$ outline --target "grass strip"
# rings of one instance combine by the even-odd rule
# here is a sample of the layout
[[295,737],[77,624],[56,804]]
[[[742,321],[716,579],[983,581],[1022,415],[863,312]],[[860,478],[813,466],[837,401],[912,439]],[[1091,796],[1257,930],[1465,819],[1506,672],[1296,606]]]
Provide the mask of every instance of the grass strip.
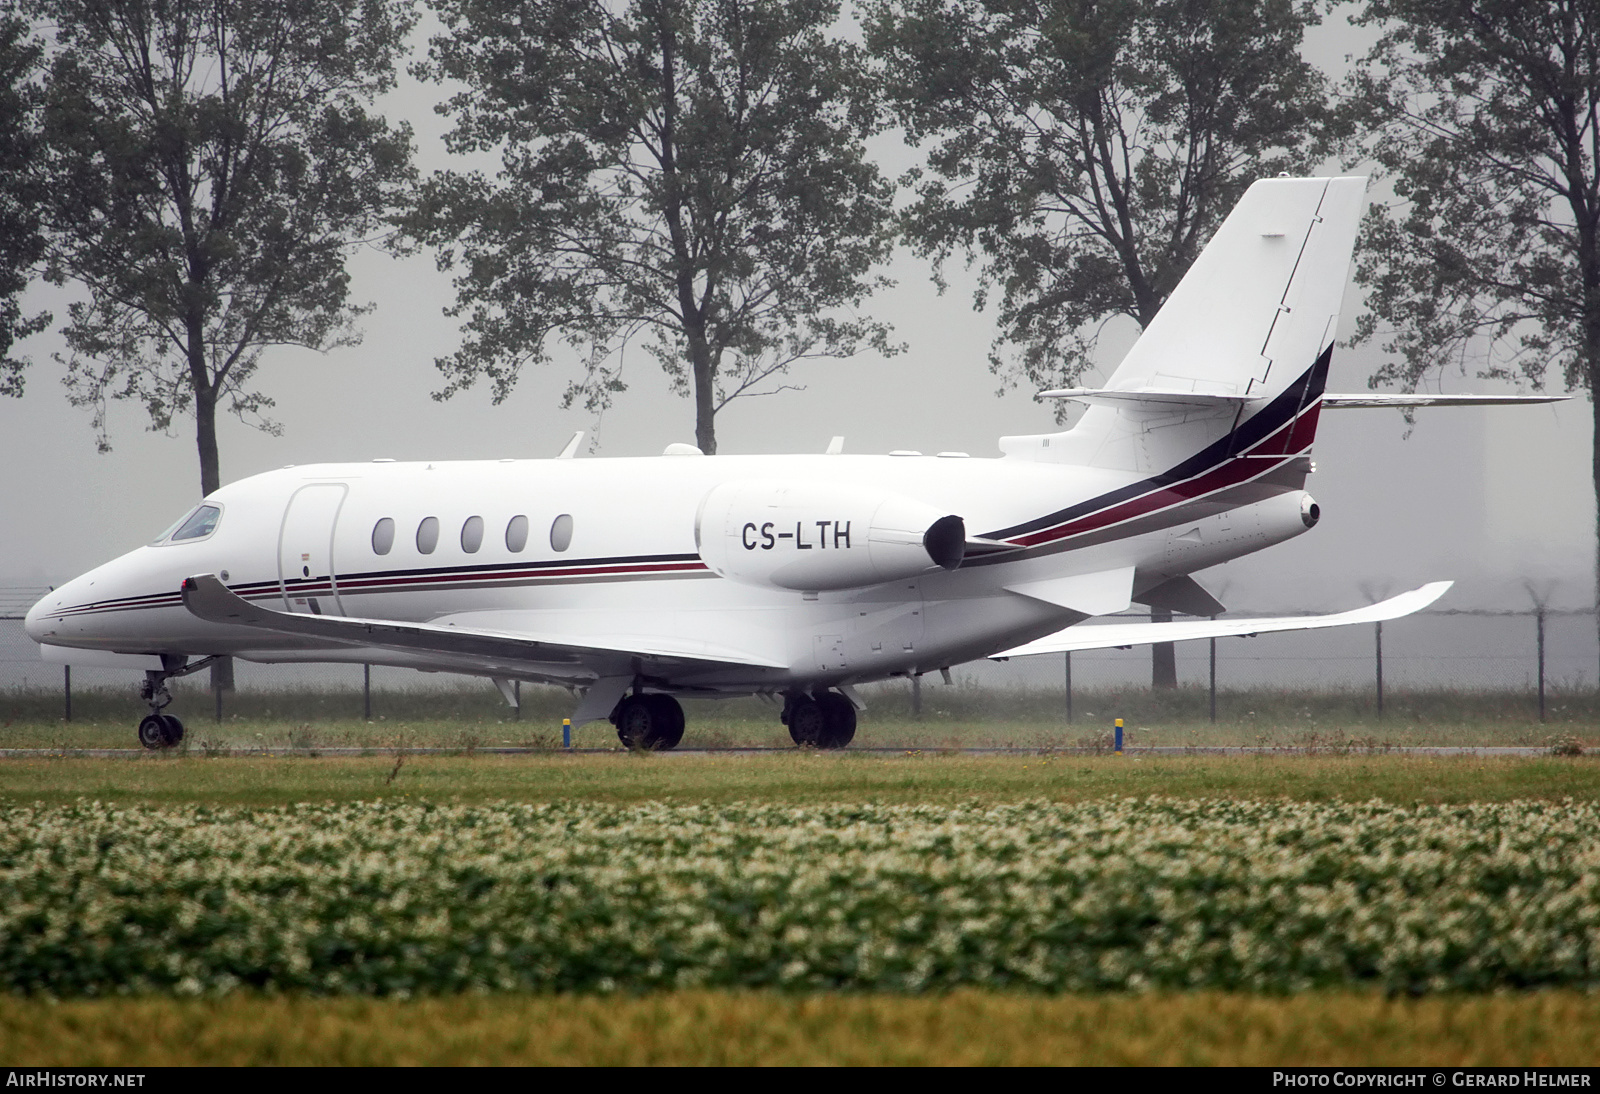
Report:
[[[1313,691],[1255,689],[1219,692],[1216,723],[1211,721],[1209,693],[1201,687],[1081,689],[1074,694],[1074,722],[1066,723],[1064,695],[1057,690],[933,684],[923,687],[921,710],[912,710],[910,686],[903,682],[862,686],[869,708],[859,721],[858,744],[911,747],[1010,746],[1039,748],[1104,744],[1115,717],[1124,718],[1130,742],[1165,746],[1272,745],[1327,748],[1425,744],[1539,745],[1570,733],[1593,745],[1600,718],[1600,691],[1553,690],[1546,705],[1546,724],[1539,721],[1536,694],[1527,691],[1389,690],[1380,716],[1370,689]],[[463,748],[504,744],[532,747],[558,747],[562,719],[571,715],[576,701],[564,690],[526,685],[520,718],[486,682],[436,690],[376,690],[367,721],[361,691],[333,688],[246,690],[223,695],[223,721],[215,721],[216,701],[196,677],[174,683],[177,699],[168,711],[184,720],[194,749],[420,745]],[[73,693],[73,722],[66,723],[60,690],[0,689],[0,741],[13,747],[130,747],[143,710],[132,686],[80,688]],[[753,699],[687,700],[687,744],[701,746],[788,745],[774,706]],[[580,728],[576,739],[587,746],[616,743],[610,726],[600,723]]]
[[1600,801],[1600,757],[1439,757],[1389,754],[1216,756],[966,755],[916,751],[894,754],[792,752],[763,754],[573,754],[418,756],[383,754],[363,757],[143,755],[131,759],[72,756],[0,761],[0,804],[67,804],[84,797],[115,804],[287,805],[302,801],[565,802],[603,803],[764,801],[799,805],[850,802],[903,803],[1009,802],[1034,798],[1070,804],[1118,796],[1223,797],[1258,800],[1365,801],[1436,804],[1525,800]]
[[414,1000],[239,996],[219,1000],[123,999],[51,1003],[0,997],[0,1057],[15,1066],[335,1065],[1008,1065],[1593,1066],[1600,1061],[1600,996],[1568,992],[1392,999],[1361,993],[1310,994],[1281,999],[1219,993],[1047,997],[963,990],[940,996],[824,995],[691,991],[631,996],[467,996]]

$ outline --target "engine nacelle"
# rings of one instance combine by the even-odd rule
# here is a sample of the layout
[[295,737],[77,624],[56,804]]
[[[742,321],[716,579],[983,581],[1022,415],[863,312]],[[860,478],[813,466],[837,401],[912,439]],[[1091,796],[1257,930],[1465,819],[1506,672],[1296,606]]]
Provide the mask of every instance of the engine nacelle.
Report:
[[739,480],[718,485],[703,498],[696,520],[696,542],[701,558],[714,573],[742,583],[803,591],[816,591],[854,588],[914,577],[937,567],[954,570],[964,557],[966,533],[962,519],[900,494],[858,487],[777,480]]

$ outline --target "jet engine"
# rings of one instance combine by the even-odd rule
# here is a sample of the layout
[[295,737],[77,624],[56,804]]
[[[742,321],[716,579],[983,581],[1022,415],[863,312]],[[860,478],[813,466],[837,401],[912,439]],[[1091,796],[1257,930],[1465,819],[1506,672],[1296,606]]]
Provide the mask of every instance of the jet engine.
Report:
[[723,483],[710,491],[701,502],[695,525],[696,544],[703,562],[716,574],[741,583],[803,591],[855,588],[914,577],[936,567],[953,570],[963,561],[967,533],[962,519],[919,501],[891,492],[833,484],[769,480],[746,480]]

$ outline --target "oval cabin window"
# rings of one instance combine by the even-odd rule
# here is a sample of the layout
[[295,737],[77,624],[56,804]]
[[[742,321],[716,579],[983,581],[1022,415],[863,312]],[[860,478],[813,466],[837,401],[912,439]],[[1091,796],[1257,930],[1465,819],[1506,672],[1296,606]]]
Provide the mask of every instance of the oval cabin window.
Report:
[[373,550],[376,555],[387,555],[393,547],[395,531],[395,521],[391,518],[386,517],[380,519],[374,527],[371,540]]
[[431,516],[422,520],[418,527],[416,535],[416,545],[419,552],[423,554],[430,554],[436,549],[439,533],[439,519]]
[[528,518],[524,515],[517,515],[510,519],[505,534],[505,541],[507,549],[512,553],[521,553],[526,547],[529,530]]
[[466,553],[476,553],[482,545],[484,528],[484,522],[481,516],[474,515],[468,518],[463,525],[460,540],[462,549]]
[[553,522],[550,533],[550,545],[555,552],[563,552],[567,550],[571,542],[573,531],[573,517],[569,514],[560,514]]

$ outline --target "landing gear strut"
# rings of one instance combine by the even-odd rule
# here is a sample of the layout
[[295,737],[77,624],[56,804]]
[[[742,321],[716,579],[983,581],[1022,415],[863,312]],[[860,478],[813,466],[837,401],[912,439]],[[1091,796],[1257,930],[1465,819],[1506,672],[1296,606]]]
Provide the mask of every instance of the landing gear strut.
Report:
[[830,691],[821,691],[814,696],[798,693],[787,694],[781,718],[797,746],[824,749],[837,749],[846,747],[852,740],[856,730],[856,710],[844,695]]
[[150,714],[139,722],[138,735],[141,745],[147,749],[156,750],[173,747],[181,743],[184,735],[183,723],[176,717],[161,712],[173,699],[166,685],[167,673],[147,670],[145,681],[141,687],[140,696],[150,707]]
[[619,702],[611,717],[621,743],[630,749],[667,750],[676,747],[681,740],[685,726],[685,716],[680,704],[673,696],[659,693],[641,693],[637,691]]
[[184,724],[176,717],[162,713],[173,700],[166,684],[169,679],[191,674],[216,662],[219,655],[208,656],[189,664],[184,656],[163,654],[163,664],[169,666],[161,671],[147,670],[140,691],[140,698],[149,705],[150,713],[138,724],[138,738],[143,747],[153,750],[176,747],[184,738]]

